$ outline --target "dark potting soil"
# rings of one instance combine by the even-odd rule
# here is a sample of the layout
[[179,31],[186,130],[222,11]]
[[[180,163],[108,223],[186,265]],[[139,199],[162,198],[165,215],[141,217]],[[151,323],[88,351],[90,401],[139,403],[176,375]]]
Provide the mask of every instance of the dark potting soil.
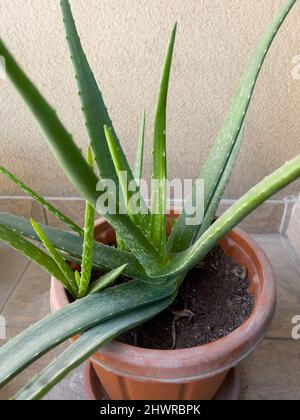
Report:
[[253,297],[249,291],[249,284],[246,269],[238,264],[230,257],[226,256],[220,247],[215,247],[203,260],[188,273],[175,302],[163,312],[151,320],[119,337],[118,341],[140,347],[154,349],[177,349],[188,348],[209,343],[225,336],[240,326],[251,314],[254,304]]

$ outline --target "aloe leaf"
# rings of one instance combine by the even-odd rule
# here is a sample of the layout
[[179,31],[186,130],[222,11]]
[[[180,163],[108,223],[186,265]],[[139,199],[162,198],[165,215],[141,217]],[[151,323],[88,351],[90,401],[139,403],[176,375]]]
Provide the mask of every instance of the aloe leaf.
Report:
[[[173,252],[177,251],[181,249],[182,243],[180,244],[176,243],[178,237],[177,235],[180,230],[184,233],[185,238],[194,238],[194,241],[199,238],[202,234],[211,224],[214,219],[222,197],[229,179],[236,159],[239,153],[243,138],[244,129],[242,129],[239,135],[233,151],[227,164],[221,180],[220,181],[209,206],[206,210],[203,220],[198,226],[186,224],[186,217],[181,217],[175,224],[177,228],[177,233],[172,230],[168,244],[168,250]],[[195,196],[199,195],[195,190],[193,194]],[[197,207],[196,199],[193,198],[195,204]],[[201,206],[202,202],[197,204]],[[197,188],[196,184],[193,189]],[[200,211],[199,207],[196,211]]]
[[146,115],[145,110],[142,115],[141,123],[140,128],[139,139],[137,147],[137,148],[134,171],[134,177],[138,186],[140,185],[140,181],[142,177],[143,169],[144,151],[145,137]]
[[[126,263],[126,267],[123,273],[129,277],[137,278],[146,281],[150,281],[151,277],[147,276],[144,269],[137,260],[132,253],[121,251],[113,247],[94,241],[93,257],[92,262],[93,267],[108,270],[114,269]],[[83,239],[76,234],[41,224],[40,225],[55,248],[63,252],[69,260],[81,264],[83,249]],[[22,217],[7,213],[0,212],[0,223],[8,228],[17,232],[22,236],[39,241],[40,239],[32,227],[30,221]]]
[[64,275],[59,268],[54,260],[44,252],[30,242],[25,239],[15,231],[1,224],[0,225],[0,240],[19,252],[33,262],[41,267],[41,268],[60,281],[69,292],[71,294],[73,294],[73,291]]
[[117,214],[106,213],[106,209],[96,205],[100,195],[97,191],[98,179],[83,157],[80,151],[73,141],[71,135],[67,132],[54,111],[48,104],[17,64],[1,40],[0,42],[0,54],[6,59],[6,70],[7,74],[33,113],[44,132],[46,140],[56,159],[70,180],[83,197],[97,208],[97,211],[104,215],[106,219],[114,228],[121,238],[126,233],[126,244],[143,264],[148,267],[155,264],[161,265],[163,260],[149,242],[143,233],[130,219],[128,215],[124,214],[121,215]]
[[[243,123],[251,100],[256,81],[260,72],[261,67],[268,51],[281,25],[295,2],[295,0],[288,0],[278,13],[258,45],[250,62],[241,80],[231,106],[228,114],[225,119],[224,124],[217,137],[216,141],[202,170],[199,179],[204,180],[204,205],[205,215],[209,208],[214,198],[219,185],[222,180],[230,158],[232,166],[235,160],[232,156]],[[168,250],[172,252],[180,252],[189,247],[196,238],[199,232],[199,226],[187,226],[186,221],[186,217],[192,217],[183,211],[176,224],[169,239]],[[189,208],[195,202],[196,188],[188,200],[187,204]],[[203,202],[198,204],[202,206]]]
[[150,273],[154,277],[158,277],[173,276],[185,272],[195,265],[198,261],[204,257],[210,249],[217,244],[219,240],[229,232],[248,215],[266,200],[281,189],[300,177],[300,154],[297,157],[287,162],[282,166],[251,189],[242,197],[211,225],[195,243],[195,244],[185,251],[170,257],[169,263],[166,268],[157,273]]
[[126,246],[124,241],[122,240],[118,234],[116,234],[116,240],[117,248],[122,251],[126,251]]
[[127,172],[123,164],[121,156],[118,147],[116,138],[113,133],[111,128],[107,126],[104,126],[104,131],[109,150],[116,172],[123,196],[126,208],[128,210],[129,193],[128,190],[128,179]]
[[126,266],[127,265],[122,265],[116,269],[102,276],[93,284],[91,286],[89,289],[89,293],[98,293],[105,288],[113,283],[120,275],[123,271]]
[[78,290],[76,282],[74,273],[70,267],[59,253],[55,248],[47,236],[43,231],[37,222],[31,219],[31,223],[35,231],[39,237],[41,241],[50,254],[65,277],[69,284],[72,290],[72,295],[77,297]]
[[[133,193],[130,188],[128,177],[126,169],[123,164],[119,151],[117,143],[115,138],[113,132],[110,127],[106,126],[105,125],[104,130],[105,134],[110,153],[112,157],[118,177],[124,201],[125,208],[128,213],[129,217],[133,220],[136,225],[142,227],[144,226],[140,219],[141,214],[137,214],[137,212],[132,209],[130,204]],[[145,210],[142,214],[146,214]]]
[[0,387],[4,385],[15,376],[29,365],[48,351],[74,335],[81,333],[91,328],[116,316],[152,303],[159,302],[172,295],[176,290],[174,284],[172,288],[159,288],[153,287],[139,281],[131,281],[121,285],[106,289],[99,294],[91,294],[84,298],[76,301],[57,312],[49,315],[14,338],[0,348]]
[[166,117],[167,101],[169,84],[171,67],[175,41],[177,25],[176,23],[172,32],[164,65],[156,108],[153,138],[153,152],[152,175],[152,180],[159,185],[152,185],[152,205],[151,226],[150,237],[152,242],[161,253],[165,256],[166,248],[166,184],[167,174],[166,151]]
[[123,213],[118,205],[115,201],[113,196],[110,194],[110,201],[113,207],[113,211],[107,209],[105,201],[100,198],[97,202],[96,209],[110,224],[114,229],[118,238],[122,239],[126,245],[126,249],[130,249],[130,250],[143,267],[148,268],[154,266],[152,265],[161,266],[165,264],[165,260],[155,248],[149,240],[147,234],[147,229],[141,229],[139,225],[134,222],[127,213],[128,212]]
[[35,117],[44,135],[50,149],[69,179],[78,191],[89,201],[95,205],[98,197],[97,188],[98,179],[88,165],[72,138],[58,118],[56,113],[42,96],[38,90],[18,65],[0,38],[0,54],[4,57],[6,64],[6,73],[8,77],[14,85]]
[[[128,277],[138,279],[153,285],[158,285],[161,287],[167,287],[170,282],[172,283],[172,279],[167,278],[158,280],[147,275],[144,268],[131,252],[121,251],[117,248],[94,241],[94,245],[92,263],[92,267],[104,270],[111,270],[117,268],[121,265],[127,265],[124,269],[124,274]],[[83,245],[83,241],[81,237],[73,233],[41,224],[40,225],[55,248],[61,251],[63,256],[68,260],[81,265],[82,261]],[[24,218],[8,213],[0,212],[0,224],[1,224],[25,237],[39,241],[40,239],[32,227],[30,221]]]
[[[145,220],[148,216],[148,209],[145,207],[138,209],[132,208],[131,200],[132,200],[134,195],[139,193],[132,190],[132,186],[128,178],[128,174],[126,168],[124,167],[117,142],[113,132],[111,128],[107,126],[104,126],[104,130],[106,139],[109,149],[109,151],[113,161],[118,178],[123,200],[119,200],[119,208],[124,208],[121,210],[127,212],[130,218],[137,226],[143,230],[146,236],[148,231],[147,224]],[[134,203],[135,207],[138,203],[140,208],[143,204],[143,201],[140,200],[140,196],[137,204],[134,199]],[[126,241],[124,240],[120,243],[125,246],[126,250]],[[135,185],[133,189],[135,191]]]
[[28,195],[30,196],[38,203],[60,220],[68,226],[74,231],[80,235],[83,235],[83,231],[81,227],[77,225],[77,224],[46,200],[26,185],[19,179],[4,167],[0,165],[0,172],[12,181],[19,187]]
[[[94,227],[95,211],[92,205],[88,202],[86,202],[85,214],[84,237],[83,248],[82,263],[81,276],[79,290],[79,298],[84,297],[87,293],[89,287],[92,271],[93,243],[94,245]],[[87,156],[87,161],[92,170],[93,168],[93,154],[91,149],[89,146]]]
[[[114,180],[117,185],[118,180],[115,170],[106,142],[103,129],[104,125],[112,126],[112,122],[110,118],[101,93],[82,47],[70,6],[69,1],[65,0],[61,0],[60,3],[67,40],[73,66],[75,73],[78,86],[82,109],[86,121],[86,125],[95,157],[97,163],[102,177]],[[115,132],[114,132],[124,166],[126,166],[128,173],[131,172]]]
[[123,214],[120,210],[117,204],[111,196],[111,201],[117,212],[108,212],[104,201],[100,199],[97,202],[96,209],[110,224],[114,229],[117,236],[123,240],[126,245],[126,248],[130,250],[143,267],[148,267],[149,268],[154,265],[161,266],[165,263],[165,260],[149,241],[147,235],[147,230],[141,228],[130,218],[128,214]]
[[81,277],[80,273],[76,270],[74,273],[76,282],[77,283],[78,289],[79,289],[81,281]]
[[222,177],[214,194],[211,202],[206,212],[202,223],[199,227],[197,234],[194,240],[197,240],[209,227],[213,221],[216,215],[216,212],[218,208],[226,187],[234,166],[234,164],[239,153],[243,139],[244,127],[241,130],[229,160],[225,169],[223,173]]
[[[165,259],[152,244],[147,237],[147,231],[140,229],[130,218],[128,214],[123,214],[116,205],[116,209],[117,214],[106,213],[107,210],[105,204],[101,201],[97,201],[97,211],[104,216],[114,228],[118,236],[123,240],[126,245],[126,248],[131,250],[131,251],[145,269],[150,269],[154,266],[163,266],[165,263]],[[111,202],[113,202],[113,198],[111,198]]]
[[93,328],[85,333],[73,344],[69,347],[56,359],[23,388],[18,393],[14,398],[16,400],[36,400],[40,399],[49,392],[52,387],[59,382],[71,371],[80,365],[102,347],[107,343],[118,337],[121,334],[135,327],[151,318],[161,312],[172,303],[173,297],[166,298],[156,303],[130,311],[124,314],[115,317]]
[[[82,47],[70,6],[69,1],[65,0],[61,0],[61,7],[67,40],[76,77],[83,113],[85,117],[86,126],[97,164],[99,168],[102,178],[114,180],[118,191],[118,177],[107,145],[103,128],[105,125],[112,127],[112,131],[117,147],[119,157],[122,163],[122,166],[126,172],[129,182],[134,182],[134,178],[127,160],[119,141],[110,118],[101,93]],[[144,227],[147,228],[149,221],[147,217],[142,217],[143,224],[145,223]],[[139,196],[144,207],[148,210],[142,196]]]

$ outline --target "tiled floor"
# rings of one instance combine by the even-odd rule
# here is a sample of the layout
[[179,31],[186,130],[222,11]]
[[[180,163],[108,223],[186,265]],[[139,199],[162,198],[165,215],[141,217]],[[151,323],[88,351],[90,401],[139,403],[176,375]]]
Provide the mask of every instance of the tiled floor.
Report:
[[[271,328],[266,338],[259,347],[242,365],[242,399],[291,399],[300,400],[300,341],[296,341],[291,338],[292,325],[291,320],[294,315],[300,315],[300,289],[299,260],[291,253],[287,252],[289,245],[286,241],[275,234],[255,235],[255,239],[259,242],[272,262],[278,284],[278,302],[276,315]],[[0,314],[7,318],[7,334],[10,338],[49,312],[49,276],[40,270],[13,251],[1,245],[0,250]],[[69,375],[69,376],[49,393],[46,399],[86,399],[82,387],[82,367]],[[64,344],[37,362],[7,386],[0,390],[0,399],[6,399],[13,395],[18,388],[38,370],[52,359],[67,344]]]

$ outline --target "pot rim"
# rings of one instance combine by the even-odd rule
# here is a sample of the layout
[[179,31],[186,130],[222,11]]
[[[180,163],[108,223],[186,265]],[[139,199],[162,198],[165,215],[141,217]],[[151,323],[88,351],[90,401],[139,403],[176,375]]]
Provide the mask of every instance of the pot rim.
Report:
[[[253,281],[259,289],[256,295],[254,309],[249,318],[239,327],[227,335],[213,342],[203,345],[185,349],[163,350],[141,348],[119,342],[114,340],[92,356],[91,361],[118,375],[125,376],[138,380],[146,381],[183,383],[211,377],[235,366],[250,354],[264,337],[273,317],[276,303],[276,287],[272,269],[269,260],[258,244],[244,232],[240,228],[236,228],[226,236],[229,247],[238,248],[247,257],[254,271]],[[51,310],[57,310],[70,303],[67,294],[62,285],[52,277],[51,284]],[[112,229],[104,219],[99,219],[95,225],[95,229]]]

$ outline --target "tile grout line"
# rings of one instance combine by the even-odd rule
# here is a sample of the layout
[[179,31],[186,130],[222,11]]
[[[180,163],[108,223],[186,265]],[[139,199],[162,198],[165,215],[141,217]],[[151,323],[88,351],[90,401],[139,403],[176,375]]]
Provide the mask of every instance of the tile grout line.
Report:
[[278,230],[279,235],[283,235],[286,229],[285,227],[287,223],[288,213],[289,204],[286,200],[284,203],[284,208],[280,224]]
[[[68,196],[68,197],[45,196],[43,196],[43,198],[49,201],[86,201],[81,197],[75,197],[77,196],[72,197]],[[34,201],[34,199],[28,196],[23,196],[15,195],[17,196],[9,195],[2,195],[1,197],[0,195],[0,200],[19,200]]]
[[295,340],[291,337],[285,337],[269,336],[268,335],[263,339],[265,340],[280,341],[297,342],[297,340]]
[[290,195],[288,196],[287,196],[282,199],[282,203],[284,204],[284,208],[281,220],[281,222],[278,229],[278,233],[283,236],[284,236],[285,233],[287,229],[289,223],[291,219],[292,212],[295,204],[299,201],[299,196],[297,195]]
[[294,259],[295,258],[291,255],[292,251],[290,248],[290,246],[292,246],[284,236],[280,235],[279,235],[281,243],[287,255],[290,262],[295,269],[298,275],[298,276],[300,280],[300,268],[299,266]]
[[26,265],[23,270],[14,286],[8,295],[6,300],[0,309],[0,313],[4,313],[2,312],[6,309],[7,305],[16,289],[20,283],[29,267],[31,265],[31,261],[28,261]]

